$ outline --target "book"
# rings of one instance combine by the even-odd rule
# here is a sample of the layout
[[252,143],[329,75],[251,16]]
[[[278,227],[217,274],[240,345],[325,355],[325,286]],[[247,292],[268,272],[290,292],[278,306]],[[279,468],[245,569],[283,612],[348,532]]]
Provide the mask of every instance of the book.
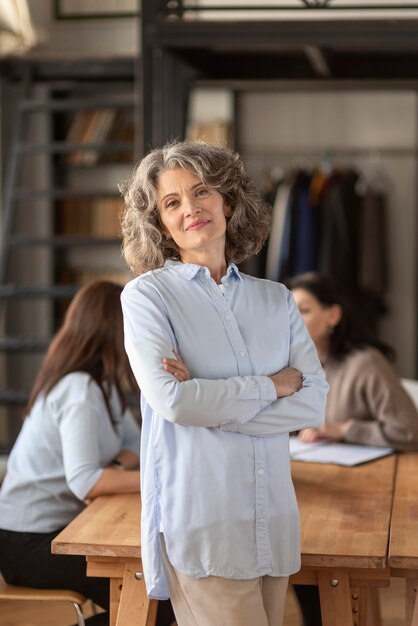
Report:
[[[74,166],[80,165],[91,166],[97,164],[101,157],[100,145],[112,141],[121,140],[120,137],[114,137],[114,128],[118,113],[116,109],[107,108],[109,109],[98,109],[78,112],[74,117],[66,136],[66,142],[80,145],[87,144],[95,144],[98,146],[87,150],[76,150],[67,154],[67,163]],[[110,160],[118,160],[117,155],[111,155]]]
[[56,232],[61,235],[78,236],[85,236],[116,239],[121,237],[121,232],[120,213],[123,206],[123,202],[122,198],[97,198],[89,199],[78,198],[76,199],[65,199],[58,201],[56,209]]
[[344,443],[336,443],[324,441],[309,443],[304,443],[296,436],[291,436],[289,440],[290,442],[290,456],[292,460],[301,461],[323,463],[329,463],[347,466],[353,466],[368,462],[394,453],[394,449],[387,447],[361,445]]

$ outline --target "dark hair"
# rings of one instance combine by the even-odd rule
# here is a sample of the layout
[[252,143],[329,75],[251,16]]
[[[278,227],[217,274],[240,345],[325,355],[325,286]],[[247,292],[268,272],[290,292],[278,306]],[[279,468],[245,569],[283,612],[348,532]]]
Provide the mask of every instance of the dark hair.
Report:
[[160,175],[167,170],[181,168],[195,174],[206,184],[220,193],[228,207],[226,238],[226,260],[239,263],[260,251],[270,229],[272,210],[271,206],[262,200],[254,182],[246,173],[242,160],[238,154],[226,148],[199,141],[174,141],[159,149],[154,149],[138,163],[129,182],[121,186],[125,201],[125,208],[122,214],[123,250],[125,259],[132,270],[137,275],[162,266],[167,259],[179,259],[179,251],[172,239],[164,238],[157,200],[157,186]]
[[335,358],[340,359],[355,349],[360,349],[370,346],[379,350],[390,360],[394,360],[395,352],[390,346],[380,341],[358,312],[361,308],[358,298],[350,298],[338,285],[332,276],[318,272],[308,272],[290,278],[285,282],[290,290],[303,289],[316,298],[323,307],[327,307],[337,304],[341,306],[342,314],[340,321],[330,336],[330,355]]
[[108,389],[106,383],[115,385],[123,408],[127,406],[126,395],[123,390],[127,383],[133,392],[138,390],[124,347],[123,338],[123,323],[120,299],[122,286],[108,281],[98,280],[86,285],[79,290],[68,307],[62,327],[52,340],[32,388],[26,410],[28,415],[39,393],[48,394],[61,378],[72,372],[80,371],[88,373],[101,388],[111,418]]

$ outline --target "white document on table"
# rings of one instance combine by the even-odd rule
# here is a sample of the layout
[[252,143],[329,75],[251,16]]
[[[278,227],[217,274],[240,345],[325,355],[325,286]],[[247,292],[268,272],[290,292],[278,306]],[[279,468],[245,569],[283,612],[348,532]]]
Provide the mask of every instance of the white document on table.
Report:
[[390,454],[394,452],[393,448],[385,447],[326,442],[303,443],[297,436],[290,436],[290,455],[292,460],[323,463],[330,463],[348,466],[353,466],[374,460]]

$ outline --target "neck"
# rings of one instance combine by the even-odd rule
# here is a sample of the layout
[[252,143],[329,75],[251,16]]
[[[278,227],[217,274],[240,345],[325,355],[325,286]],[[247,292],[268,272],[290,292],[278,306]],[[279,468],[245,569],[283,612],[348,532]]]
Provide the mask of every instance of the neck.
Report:
[[325,340],[315,343],[319,359],[323,366],[326,362],[329,356],[329,340],[327,337]]
[[199,254],[186,254],[181,256],[181,261],[184,263],[188,263],[200,265],[208,268],[212,278],[217,284],[221,284],[221,278],[226,274],[227,264],[223,254],[215,258],[211,255]]

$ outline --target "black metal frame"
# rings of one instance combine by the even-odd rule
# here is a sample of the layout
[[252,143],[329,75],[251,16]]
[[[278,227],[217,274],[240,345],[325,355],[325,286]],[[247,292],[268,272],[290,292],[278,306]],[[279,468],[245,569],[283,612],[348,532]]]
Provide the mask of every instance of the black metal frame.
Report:
[[[212,10],[204,6],[188,8],[182,0],[142,0],[142,51],[143,135],[142,152],[164,144],[168,140],[185,135],[187,103],[192,84],[197,81],[206,85],[229,85],[234,93],[249,83],[253,90],[258,83],[262,89],[286,82],[287,86],[310,82],[316,89],[361,88],[373,82],[373,88],[418,88],[418,19],[373,19],[369,17],[359,20],[258,20],[234,21],[181,19],[186,10]],[[398,11],[418,9],[418,5],[398,5],[348,7],[353,10],[392,8]],[[314,6],[313,1],[298,9],[302,14],[325,9],[329,12],[339,10],[335,5]],[[313,48],[321,63],[316,67],[306,53],[306,47]],[[247,7],[234,7],[227,10],[252,10]]]
[[333,0],[300,0],[301,4],[300,6],[282,4],[274,6],[259,4],[255,4],[252,6],[232,4],[216,5],[189,5],[183,1],[178,0],[175,2],[169,0],[166,4],[165,11],[165,15],[173,15],[174,12],[181,14],[186,11],[190,13],[209,12],[221,12],[225,11],[232,12],[249,11],[262,12],[266,11],[273,12],[293,11],[300,12],[307,14],[312,11],[347,11],[364,12],[362,11],[411,10],[418,9],[418,3],[414,4],[399,4],[392,2],[378,4],[372,4],[352,5],[343,3],[339,5],[332,4]]
[[[137,81],[137,60],[132,57],[82,57],[74,55],[47,56],[31,54],[27,56],[11,56],[0,60],[0,74],[2,78],[20,83],[20,96],[17,100],[15,132],[12,138],[2,206],[3,217],[0,232],[0,306],[10,316],[9,302],[24,298],[26,315],[30,316],[33,311],[28,302],[41,299],[51,301],[54,307],[59,301],[68,301],[75,293],[80,285],[51,283],[34,285],[23,283],[24,279],[12,282],[11,268],[14,260],[11,256],[13,251],[44,248],[53,250],[56,256],[70,248],[91,247],[106,249],[120,247],[120,239],[109,239],[58,235],[42,236],[33,235],[29,230],[23,234],[15,232],[14,223],[18,208],[25,203],[29,206],[41,199],[49,204],[57,199],[73,197],[113,197],[119,195],[117,191],[109,191],[105,188],[80,190],[66,187],[62,179],[66,167],[55,159],[56,155],[91,149],[110,152],[132,151],[133,143],[74,144],[53,133],[54,141],[47,132],[43,143],[33,143],[28,140],[28,131],[32,114],[44,113],[51,129],[63,114],[100,108],[131,109],[138,107],[140,100],[125,94],[126,88]],[[0,352],[6,353],[23,365],[22,369],[32,367],[34,353],[43,352],[48,342],[45,338],[23,336],[17,333],[0,337]],[[7,379],[0,384],[0,405],[8,406],[7,414],[2,415],[10,423],[11,441],[16,436],[20,421],[16,419],[28,397],[27,390],[10,388],[11,380]],[[25,157],[42,151],[49,156],[45,174],[46,188],[22,187],[21,176],[25,166]],[[41,82],[46,88],[46,94],[41,95],[33,88]],[[123,86],[123,93],[117,93],[119,85]],[[109,83],[114,89],[107,88]]]
[[[162,144],[171,139],[184,136],[188,96],[192,82],[197,80],[227,83],[251,81],[298,80],[335,80],[335,84],[359,80],[376,80],[385,82],[418,80],[418,19],[398,20],[383,19],[347,20],[260,20],[252,21],[192,20],[180,19],[185,7],[181,1],[142,0],[142,47],[143,139],[142,152]],[[321,63],[315,64],[309,54],[313,50]]]

